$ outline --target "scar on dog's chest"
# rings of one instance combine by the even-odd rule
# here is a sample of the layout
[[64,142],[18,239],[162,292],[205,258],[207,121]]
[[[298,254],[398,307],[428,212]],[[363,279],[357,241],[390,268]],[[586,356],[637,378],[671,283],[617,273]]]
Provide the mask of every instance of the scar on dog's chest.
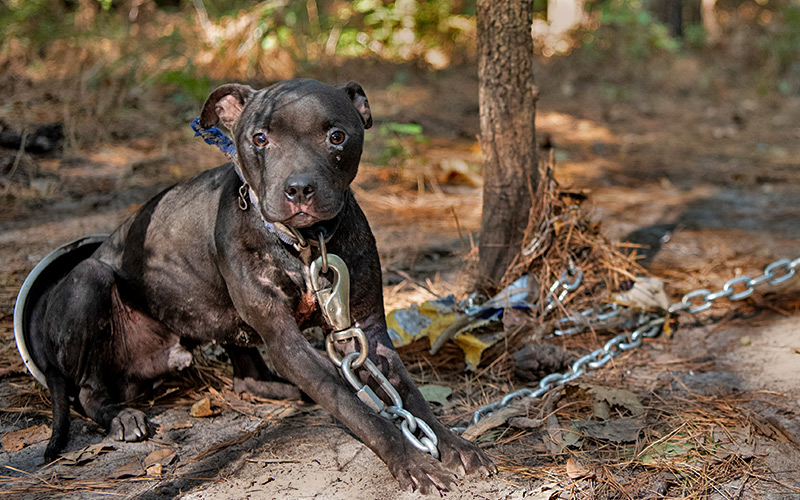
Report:
[[302,324],[311,318],[311,317],[317,309],[317,302],[314,293],[310,291],[307,291],[302,294],[295,313],[295,319],[298,324]]

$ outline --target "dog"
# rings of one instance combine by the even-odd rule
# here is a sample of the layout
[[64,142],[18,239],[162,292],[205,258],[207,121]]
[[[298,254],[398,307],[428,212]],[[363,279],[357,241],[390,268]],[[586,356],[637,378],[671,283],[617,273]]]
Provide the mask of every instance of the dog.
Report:
[[[349,186],[357,174],[366,130],[373,124],[368,99],[358,82],[335,87],[309,79],[294,79],[259,90],[240,84],[225,84],[212,92],[203,108],[199,124],[206,130],[221,122],[234,136],[235,160],[166,189],[144,205],[108,237],[89,257],[83,257],[33,301],[26,336],[31,360],[43,373],[53,401],[53,432],[44,454],[47,460],[55,459],[68,441],[70,397],[82,411],[120,441],[144,440],[151,432],[144,412],[122,405],[151,386],[154,379],[191,365],[193,346],[212,341],[225,347],[234,368],[234,389],[272,398],[298,398],[305,394],[336,417],[384,461],[402,488],[429,492],[452,488],[457,474],[494,472],[494,466],[481,449],[449,431],[436,419],[393,348],[388,335],[383,304],[381,271],[375,238]],[[311,346],[301,331],[310,326],[327,326],[310,286],[308,261],[319,256],[323,247],[342,258],[352,276],[350,312],[356,326],[365,332],[369,358],[400,394],[405,408],[426,423],[438,438],[439,460],[413,446],[396,425],[360,400],[331,361]],[[357,374],[386,399],[385,394],[362,367]],[[274,370],[269,369],[256,346],[263,345]],[[351,341],[344,353],[359,349]]]

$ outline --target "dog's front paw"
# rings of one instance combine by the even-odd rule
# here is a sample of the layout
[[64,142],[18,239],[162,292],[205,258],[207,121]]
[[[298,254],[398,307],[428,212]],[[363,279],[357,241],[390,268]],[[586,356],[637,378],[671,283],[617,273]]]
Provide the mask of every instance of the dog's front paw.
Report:
[[460,475],[477,473],[484,476],[488,476],[497,470],[495,465],[482,449],[473,443],[464,439],[449,431],[444,435],[440,435],[439,449],[442,463],[448,468]]
[[456,476],[445,468],[441,463],[425,453],[413,453],[406,456],[404,460],[399,459],[391,462],[387,462],[390,471],[404,490],[411,491],[418,491],[425,495],[439,491],[449,491],[456,483]]
[[141,411],[128,408],[124,408],[113,418],[109,426],[109,434],[117,440],[131,442],[140,441],[148,437],[149,433],[149,426],[145,414]]

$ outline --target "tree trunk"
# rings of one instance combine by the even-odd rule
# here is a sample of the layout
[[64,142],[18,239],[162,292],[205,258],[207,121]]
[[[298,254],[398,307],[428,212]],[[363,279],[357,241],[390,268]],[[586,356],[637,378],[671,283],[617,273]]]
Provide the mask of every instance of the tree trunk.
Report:
[[706,32],[706,41],[709,46],[716,46],[720,41],[722,31],[715,10],[717,0],[702,0],[701,7],[701,12],[702,22]]
[[533,0],[477,0],[477,15],[479,65],[480,145],[482,150],[484,179],[483,204],[479,250],[479,287],[497,286],[514,258],[521,249],[524,235],[531,209],[533,196],[537,191],[539,181],[534,122],[536,98],[532,69],[533,55],[533,43],[531,33]]

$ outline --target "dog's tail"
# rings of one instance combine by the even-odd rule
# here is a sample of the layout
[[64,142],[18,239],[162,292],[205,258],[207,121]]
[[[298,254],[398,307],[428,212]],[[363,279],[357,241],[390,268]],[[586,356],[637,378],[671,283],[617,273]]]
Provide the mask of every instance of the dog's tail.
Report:
[[69,414],[70,406],[68,390],[68,383],[66,377],[55,368],[51,366],[46,372],[45,375],[52,402],[52,434],[45,451],[44,457],[46,464],[56,459],[61,451],[67,443],[69,435]]

